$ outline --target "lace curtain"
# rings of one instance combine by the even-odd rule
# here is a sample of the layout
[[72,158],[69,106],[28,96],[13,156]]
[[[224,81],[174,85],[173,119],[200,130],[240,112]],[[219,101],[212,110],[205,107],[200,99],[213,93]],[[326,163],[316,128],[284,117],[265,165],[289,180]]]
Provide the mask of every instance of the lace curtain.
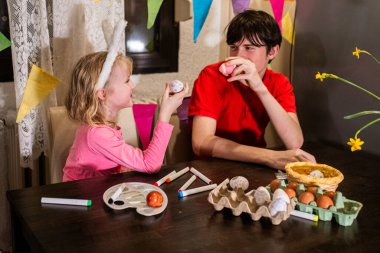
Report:
[[106,50],[106,44],[101,26],[102,21],[107,19],[111,24],[115,24],[119,20],[124,18],[124,0],[118,0],[17,0],[7,0],[10,19],[10,27],[12,43],[12,54],[17,108],[21,102],[31,66],[34,64],[49,72],[61,80],[61,84],[41,103],[32,110],[19,124],[19,134],[21,166],[33,168],[33,160],[37,159],[43,151],[48,155],[49,147],[49,138],[47,120],[47,108],[51,106],[62,105],[65,97],[72,68],[79,58],[88,53],[102,50]]

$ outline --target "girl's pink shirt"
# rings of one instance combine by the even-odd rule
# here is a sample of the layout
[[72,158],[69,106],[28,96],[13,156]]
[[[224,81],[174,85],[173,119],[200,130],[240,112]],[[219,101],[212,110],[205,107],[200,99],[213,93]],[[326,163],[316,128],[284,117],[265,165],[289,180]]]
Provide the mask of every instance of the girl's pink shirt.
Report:
[[83,124],[77,129],[75,139],[66,162],[64,169],[63,181],[69,181],[83,179],[103,175],[115,174],[121,171],[120,166],[124,167],[128,170],[132,170],[147,173],[153,173],[158,172],[161,168],[168,143],[173,130],[173,126],[164,122],[158,121],[155,127],[152,138],[148,147],[143,151],[126,143],[123,139],[120,127],[114,128],[107,126],[99,126],[93,127]]

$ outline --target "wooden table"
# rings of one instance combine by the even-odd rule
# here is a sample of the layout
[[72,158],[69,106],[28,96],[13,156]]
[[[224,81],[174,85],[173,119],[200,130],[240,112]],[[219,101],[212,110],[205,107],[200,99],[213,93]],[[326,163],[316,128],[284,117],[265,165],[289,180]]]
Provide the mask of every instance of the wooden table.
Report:
[[[315,223],[292,216],[278,226],[272,225],[268,217],[254,222],[249,215],[234,216],[230,210],[215,211],[212,205],[207,202],[208,191],[181,199],[177,198],[177,191],[191,175],[186,174],[173,182],[161,186],[169,198],[167,209],[160,215],[148,217],[137,214],[134,209],[114,212],[103,203],[102,195],[109,187],[122,182],[141,182],[152,183],[174,169],[178,170],[188,166],[193,166],[217,183],[221,183],[225,179],[240,175],[246,177],[250,183],[250,190],[262,185],[267,185],[274,177],[274,170],[258,165],[228,161],[220,159],[198,160],[173,166],[164,167],[160,173],[155,175],[147,175],[134,172],[73,182],[55,184],[19,190],[10,191],[6,194],[11,205],[14,234],[14,245],[17,252],[84,252],[261,252],[380,252],[380,246],[380,196],[379,178],[380,174],[380,157],[359,152],[351,153],[347,148],[343,150],[328,145],[310,144],[304,148],[315,155],[320,163],[325,163],[340,169],[346,177],[338,188],[347,198],[361,202],[364,206],[358,217],[350,227],[339,226],[335,221]],[[42,196],[91,199],[94,204],[88,208],[82,207],[47,205],[42,206],[40,202]],[[204,186],[202,181],[196,181],[191,187]]]

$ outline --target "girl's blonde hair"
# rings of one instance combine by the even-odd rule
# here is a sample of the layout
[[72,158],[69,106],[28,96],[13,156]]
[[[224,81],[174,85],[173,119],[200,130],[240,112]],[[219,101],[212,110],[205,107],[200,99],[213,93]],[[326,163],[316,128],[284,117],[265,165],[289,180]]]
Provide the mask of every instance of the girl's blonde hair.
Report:
[[[116,122],[109,122],[105,121],[100,101],[96,93],[96,85],[101,71],[107,55],[107,52],[96,52],[82,57],[75,66],[71,77],[70,86],[65,104],[70,118],[93,126],[96,125],[105,125],[103,124],[114,126]],[[132,59],[120,53],[115,60],[114,65],[122,62],[126,63],[131,75],[132,71]],[[108,81],[107,80],[105,87],[106,89]]]

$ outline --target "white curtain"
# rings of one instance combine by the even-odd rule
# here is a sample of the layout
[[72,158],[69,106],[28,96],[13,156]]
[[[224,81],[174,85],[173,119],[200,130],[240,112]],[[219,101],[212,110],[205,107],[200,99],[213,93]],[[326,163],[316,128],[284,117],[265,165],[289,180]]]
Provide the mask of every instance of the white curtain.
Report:
[[33,160],[37,159],[43,151],[48,155],[49,143],[49,137],[47,123],[47,108],[51,106],[62,105],[64,101],[72,68],[79,58],[88,53],[107,49],[101,25],[102,21],[107,19],[113,25],[119,20],[124,18],[124,0],[118,0],[7,0],[10,19],[10,27],[12,43],[12,52],[17,108],[20,104],[23,96],[31,65],[34,64],[49,72],[62,81],[60,85],[41,103],[32,110],[19,124],[19,132],[21,160],[21,166],[33,168]]
[[[124,19],[124,0],[7,0],[12,44],[12,54],[16,100],[17,108],[21,102],[31,66],[34,64],[49,72],[61,80],[61,84],[41,103],[32,110],[19,124],[20,165],[24,167],[35,168],[35,161],[43,152],[49,156],[49,138],[47,120],[47,109],[52,106],[62,105],[65,97],[72,68],[79,58],[89,53],[102,50],[107,48],[101,25],[104,20],[108,20],[111,25],[115,25],[120,19]],[[10,231],[10,223],[2,220],[10,221],[8,206],[4,198],[5,205],[0,205],[0,221],[0,249],[9,250],[11,242],[9,241]],[[2,183],[1,194],[10,188]],[[2,175],[8,171],[1,169]],[[5,161],[0,161],[1,168]]]

